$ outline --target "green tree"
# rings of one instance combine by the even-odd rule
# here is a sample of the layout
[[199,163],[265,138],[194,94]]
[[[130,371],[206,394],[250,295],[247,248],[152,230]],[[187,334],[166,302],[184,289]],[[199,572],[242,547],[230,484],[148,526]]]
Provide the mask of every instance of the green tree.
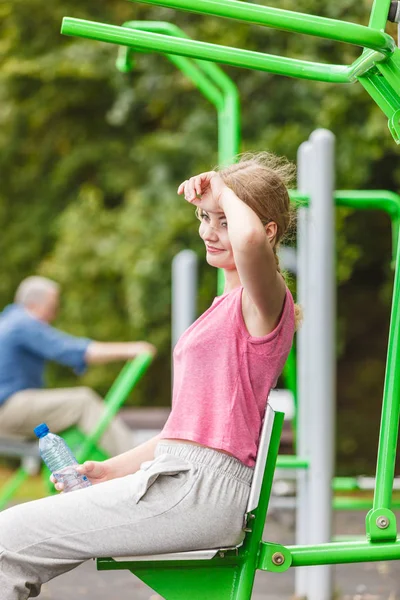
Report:
[[[203,256],[193,212],[176,194],[177,184],[191,174],[214,165],[217,158],[216,112],[162,55],[139,54],[134,72],[123,75],[115,70],[116,48],[110,45],[64,37],[58,33],[63,15],[120,24],[129,19],[173,20],[195,39],[312,60],[350,63],[359,51],[353,47],[214,18],[209,18],[126,2],[58,0],[46,4],[38,0],[5,0],[0,7],[1,30],[0,113],[0,251],[3,266],[0,281],[0,306],[10,302],[19,280],[31,273],[43,273],[59,281],[63,288],[63,305],[58,325],[72,333],[105,340],[143,338],[156,342],[160,352],[149,377],[145,378],[130,401],[145,404],[169,404],[170,391],[170,263],[175,253],[188,246]],[[344,471],[349,463],[367,471],[373,459],[382,387],[390,292],[390,227],[384,216],[340,211],[337,227],[339,402],[339,456]],[[396,149],[387,129],[386,119],[359,85],[342,86],[302,81],[250,71],[225,68],[239,88],[243,109],[243,149],[268,149],[295,159],[297,149],[315,127],[327,127],[337,135],[337,188],[397,188],[400,176]],[[370,2],[350,0],[322,5],[315,0],[274,2],[282,8],[329,16],[367,24]],[[83,380],[104,394],[119,368],[115,366],[90,370]],[[199,311],[206,307],[215,293],[215,274],[201,262]],[[73,385],[76,378],[61,368],[51,368],[48,384]]]

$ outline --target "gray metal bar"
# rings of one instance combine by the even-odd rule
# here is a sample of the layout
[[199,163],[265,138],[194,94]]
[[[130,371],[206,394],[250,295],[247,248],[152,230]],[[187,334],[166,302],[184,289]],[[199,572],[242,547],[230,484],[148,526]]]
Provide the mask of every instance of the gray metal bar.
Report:
[[[310,375],[309,340],[309,327],[310,327],[308,294],[309,244],[309,208],[297,208],[297,290],[298,302],[303,309],[305,319],[297,335],[297,385],[298,395],[296,453],[301,456],[309,456],[309,397]],[[296,536],[296,545],[304,545],[308,543],[308,525],[309,509],[308,486],[309,475],[307,470],[297,470]],[[309,172],[312,165],[312,144],[308,141],[301,144],[298,151],[298,190],[302,193],[310,194],[310,176]],[[307,585],[309,573],[309,567],[295,569],[295,584],[296,596],[300,598],[307,596]]]
[[186,329],[193,323],[196,318],[197,288],[197,264],[198,260],[195,252],[191,250],[183,250],[176,255],[172,262],[172,348],[174,348],[179,338]]
[[2,437],[0,439],[0,456],[21,457],[19,458],[29,457],[33,457],[38,458],[39,456],[38,443],[34,441],[27,441],[10,438]]
[[[310,404],[308,417],[311,429],[310,444],[308,543],[312,545],[331,542],[332,533],[332,485],[334,462],[335,404],[335,338],[334,334],[335,316],[334,226],[335,216],[333,196],[334,190],[334,155],[335,137],[329,130],[319,129],[312,133],[310,140],[312,147],[312,164],[309,240],[310,245],[309,268],[308,309],[310,342],[308,352],[313,375],[309,391]],[[327,565],[312,568],[309,573],[308,591],[307,600],[332,600],[332,567]]]

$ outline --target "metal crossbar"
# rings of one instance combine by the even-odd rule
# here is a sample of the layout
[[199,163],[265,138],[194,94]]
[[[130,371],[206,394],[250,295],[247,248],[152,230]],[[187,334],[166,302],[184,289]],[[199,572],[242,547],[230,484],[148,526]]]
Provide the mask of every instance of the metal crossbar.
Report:
[[4,437],[0,437],[0,456],[13,457],[23,458],[28,457],[39,458],[38,447],[37,442],[31,442],[10,438]]
[[356,45],[363,48],[362,54],[350,65],[328,64],[285,57],[180,38],[173,38],[163,34],[71,18],[64,18],[61,31],[65,34],[113,43],[133,48],[183,56],[294,77],[336,83],[351,83],[358,80],[387,116],[389,129],[396,143],[400,143],[400,51],[392,37],[383,31],[387,21],[390,4],[389,0],[375,1],[371,13],[369,27],[333,19],[233,0],[140,0],[146,3],[244,21],[250,23]]

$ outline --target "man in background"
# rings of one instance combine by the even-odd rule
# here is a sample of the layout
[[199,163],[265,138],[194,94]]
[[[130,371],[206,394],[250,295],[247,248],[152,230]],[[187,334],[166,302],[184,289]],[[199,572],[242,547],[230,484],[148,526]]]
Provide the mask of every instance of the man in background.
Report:
[[[89,387],[44,389],[44,372],[46,361],[52,361],[71,367],[77,375],[83,374],[89,364],[94,364],[131,359],[144,352],[155,354],[155,347],[146,342],[101,342],[69,335],[51,326],[58,312],[60,292],[59,285],[53,281],[43,277],[32,276],[22,281],[16,292],[14,304],[8,305],[0,315],[0,436],[32,438],[34,426],[45,421],[52,432],[59,432],[76,425],[85,435],[92,431],[104,412],[105,405],[101,397]],[[114,418],[101,439],[100,445],[111,457],[132,448],[132,431],[118,418]]]

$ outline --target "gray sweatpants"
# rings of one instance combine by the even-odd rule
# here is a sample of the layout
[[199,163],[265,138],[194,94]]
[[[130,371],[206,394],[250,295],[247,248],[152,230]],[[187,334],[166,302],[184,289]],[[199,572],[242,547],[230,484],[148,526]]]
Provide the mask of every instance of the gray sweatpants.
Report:
[[42,584],[93,557],[102,557],[162,553],[234,546],[243,540],[243,519],[248,499],[253,470],[234,458],[218,451],[190,444],[164,441],[157,444],[154,460],[143,463],[139,471],[130,475],[67,494],[63,494],[19,505],[0,513],[0,587],[2,600],[22,600],[39,595]]
[[[105,404],[101,397],[89,387],[80,386],[71,388],[41,389],[28,389],[16,393],[6,400],[0,407],[0,436],[13,437],[34,438],[33,428],[42,422],[46,422],[52,432],[57,433],[75,425],[86,435],[93,431],[105,411]],[[116,416],[110,423],[100,442],[100,446],[112,457],[133,448],[133,438],[131,430]]]

